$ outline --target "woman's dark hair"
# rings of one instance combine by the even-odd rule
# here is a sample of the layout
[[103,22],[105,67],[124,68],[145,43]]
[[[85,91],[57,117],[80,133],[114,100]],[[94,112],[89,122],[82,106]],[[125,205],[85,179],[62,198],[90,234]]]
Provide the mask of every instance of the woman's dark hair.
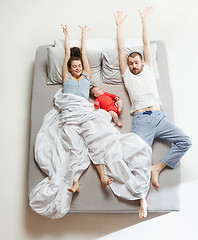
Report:
[[71,55],[70,59],[69,59],[67,64],[68,68],[71,68],[71,65],[72,61],[76,60],[80,60],[83,66],[81,54],[81,52],[80,48],[76,47],[73,47],[69,50],[71,51]]

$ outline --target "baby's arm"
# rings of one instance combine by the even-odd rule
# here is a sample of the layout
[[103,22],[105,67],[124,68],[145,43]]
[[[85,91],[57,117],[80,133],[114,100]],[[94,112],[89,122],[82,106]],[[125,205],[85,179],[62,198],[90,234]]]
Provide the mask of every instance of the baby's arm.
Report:
[[116,103],[115,103],[118,108],[118,112],[121,113],[123,108],[122,99],[121,101],[120,97],[118,97],[115,99]]
[[110,92],[106,92],[105,94],[112,98],[112,99],[116,101],[116,98],[119,98],[117,95],[109,93]]
[[108,93],[109,92],[105,93],[112,98],[116,103],[115,104],[118,108],[118,112],[121,113],[122,111],[122,105],[123,107],[122,101],[119,96],[118,96],[114,94]]
[[94,107],[97,109],[101,108],[100,107],[100,104],[98,100],[96,99],[94,103]]

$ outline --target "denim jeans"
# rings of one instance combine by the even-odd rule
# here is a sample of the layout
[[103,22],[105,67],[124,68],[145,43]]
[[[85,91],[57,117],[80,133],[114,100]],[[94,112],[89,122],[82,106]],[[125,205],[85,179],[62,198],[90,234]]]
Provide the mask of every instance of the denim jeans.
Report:
[[156,111],[152,111],[135,113],[132,120],[132,132],[138,135],[151,147],[155,138],[159,138],[171,143],[171,147],[165,155],[161,161],[171,168],[175,168],[181,158],[187,151],[192,145],[190,137],[186,135],[183,131],[176,126],[166,118],[166,113],[157,109]]

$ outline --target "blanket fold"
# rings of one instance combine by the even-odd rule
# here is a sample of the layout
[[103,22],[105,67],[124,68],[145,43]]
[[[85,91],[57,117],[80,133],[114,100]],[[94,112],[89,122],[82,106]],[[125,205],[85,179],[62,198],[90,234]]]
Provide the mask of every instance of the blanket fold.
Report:
[[130,200],[142,199],[148,192],[150,183],[151,161],[151,148],[139,137],[132,133],[122,134],[112,125],[110,114],[101,109],[96,110],[92,103],[81,97],[71,94],[63,94],[61,88],[56,94],[54,98],[54,106],[52,110],[45,115],[42,125],[35,142],[35,159],[40,168],[47,176],[44,180],[34,187],[29,196],[29,204],[33,210],[42,215],[52,218],[58,218],[62,217],[69,211],[73,194],[67,190],[79,179],[82,174],[89,166],[91,161],[95,164],[103,164],[105,169],[106,178],[113,178],[114,180],[110,187],[117,196]]

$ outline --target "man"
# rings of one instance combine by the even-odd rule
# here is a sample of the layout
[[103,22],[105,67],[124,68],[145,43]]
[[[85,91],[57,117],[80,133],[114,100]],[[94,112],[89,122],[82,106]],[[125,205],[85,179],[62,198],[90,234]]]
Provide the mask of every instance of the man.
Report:
[[192,145],[190,139],[182,130],[177,127],[166,118],[166,113],[161,110],[161,101],[158,93],[155,76],[154,74],[152,61],[150,44],[146,20],[152,11],[152,7],[146,7],[144,11],[139,11],[142,22],[142,27],[143,33],[142,37],[143,41],[143,52],[144,60],[140,53],[136,52],[132,53],[127,57],[125,50],[123,33],[122,29],[122,25],[128,15],[123,16],[122,11],[118,11],[114,15],[117,27],[117,37],[119,57],[120,67],[121,73],[132,104],[132,108],[131,112],[133,116],[132,125],[132,131],[141,137],[151,146],[153,142],[154,138],[160,138],[171,143],[172,147],[170,149],[160,162],[152,166],[151,182],[157,190],[159,187],[158,179],[161,171],[167,166],[171,168],[175,168],[181,158]]

